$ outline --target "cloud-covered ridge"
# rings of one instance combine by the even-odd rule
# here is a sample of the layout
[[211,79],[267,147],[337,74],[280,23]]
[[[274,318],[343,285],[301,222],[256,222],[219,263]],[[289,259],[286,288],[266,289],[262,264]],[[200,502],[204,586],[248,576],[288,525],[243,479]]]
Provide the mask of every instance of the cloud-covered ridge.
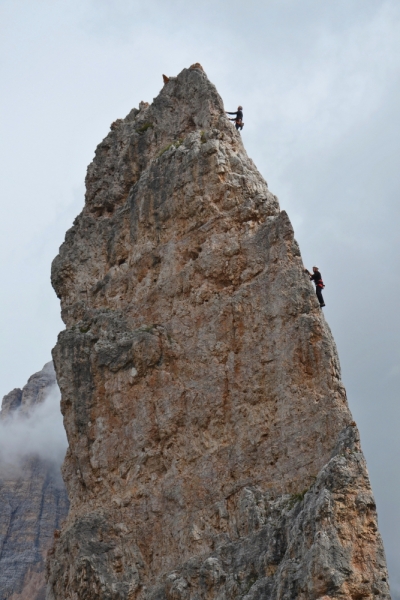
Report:
[[25,412],[20,408],[8,414],[6,418],[0,421],[0,465],[17,465],[25,458],[29,456],[36,456],[53,462],[60,466],[64,458],[67,446],[67,440],[60,410],[60,392],[56,383],[45,389],[45,396],[43,401],[30,407],[29,413]]

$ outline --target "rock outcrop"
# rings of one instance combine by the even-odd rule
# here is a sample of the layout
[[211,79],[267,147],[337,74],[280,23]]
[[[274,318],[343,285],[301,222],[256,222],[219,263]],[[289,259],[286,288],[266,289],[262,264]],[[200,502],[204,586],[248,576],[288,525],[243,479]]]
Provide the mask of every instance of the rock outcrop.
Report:
[[222,100],[198,64],[168,79],[153,104],[142,103],[124,119],[115,121],[88,168],[86,202],[53,263],[52,278],[66,326],[53,352],[69,444],[63,471],[72,507],[49,561],[49,599],[193,600],[236,599],[389,598],[388,578],[372,493],[356,427],[348,408],[334,341],[304,269],[290,221],[244,149],[241,138],[225,115]]
[[[0,452],[0,600],[43,600],[45,596],[45,563],[47,552],[53,545],[54,531],[59,528],[68,511],[68,500],[59,467],[53,460],[46,460],[36,455],[25,454],[23,448],[26,440],[19,440],[21,455],[17,461]],[[15,430],[15,420],[29,420],[32,411],[39,404],[43,402],[56,384],[55,374],[52,361],[39,372],[33,375],[22,390],[17,388],[4,397],[0,414],[0,436],[5,434],[12,422]]]

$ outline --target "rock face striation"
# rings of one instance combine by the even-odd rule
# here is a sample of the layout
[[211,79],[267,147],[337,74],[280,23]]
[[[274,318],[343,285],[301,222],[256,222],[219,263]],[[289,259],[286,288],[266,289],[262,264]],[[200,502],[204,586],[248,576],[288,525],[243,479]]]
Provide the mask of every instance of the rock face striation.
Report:
[[69,516],[49,560],[49,599],[183,600],[389,598],[388,577],[370,484],[357,430],[347,404],[335,345],[304,269],[290,221],[244,149],[241,138],[225,115],[222,100],[198,63],[169,79],[152,105],[145,103],[112,125],[110,133],[98,147],[86,179],[86,202],[53,263],[52,280],[66,325],[53,352],[69,444],[63,473],[71,501]]
[[[45,600],[45,561],[47,552],[53,545],[54,531],[59,528],[68,511],[68,499],[58,465],[37,456],[23,454],[20,460],[9,462],[9,457],[0,454],[0,600]],[[15,389],[4,397],[0,414],[0,436],[5,433],[12,421],[15,429],[15,419],[23,420],[28,419],[32,410],[46,399],[48,393],[57,385],[52,361],[39,372],[33,375],[23,389]],[[19,440],[22,448],[25,441]]]

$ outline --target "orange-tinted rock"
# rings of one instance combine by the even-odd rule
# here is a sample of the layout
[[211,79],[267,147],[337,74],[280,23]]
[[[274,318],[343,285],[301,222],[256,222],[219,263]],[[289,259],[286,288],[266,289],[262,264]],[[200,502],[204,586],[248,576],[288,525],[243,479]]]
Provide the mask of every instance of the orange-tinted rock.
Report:
[[346,598],[389,598],[385,558],[376,523],[375,507],[357,432],[349,412],[335,345],[304,269],[290,221],[245,151],[240,136],[225,116],[222,100],[198,64],[170,79],[151,106],[143,103],[117,124],[99,146],[86,178],[86,203],[53,263],[52,278],[66,325],[53,352],[69,446],[63,472],[72,506],[49,563],[49,599],[177,599]]

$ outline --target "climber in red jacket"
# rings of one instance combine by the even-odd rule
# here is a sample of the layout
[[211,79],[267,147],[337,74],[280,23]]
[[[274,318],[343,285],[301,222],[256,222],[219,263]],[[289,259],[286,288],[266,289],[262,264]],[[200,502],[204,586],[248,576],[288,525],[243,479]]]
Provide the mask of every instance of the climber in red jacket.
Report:
[[310,277],[310,280],[314,281],[316,288],[316,294],[319,301],[320,305],[321,308],[325,306],[324,300],[322,294],[322,289],[325,287],[322,278],[321,274],[318,267],[314,265],[313,270],[313,274],[311,274],[306,268],[306,271]]

